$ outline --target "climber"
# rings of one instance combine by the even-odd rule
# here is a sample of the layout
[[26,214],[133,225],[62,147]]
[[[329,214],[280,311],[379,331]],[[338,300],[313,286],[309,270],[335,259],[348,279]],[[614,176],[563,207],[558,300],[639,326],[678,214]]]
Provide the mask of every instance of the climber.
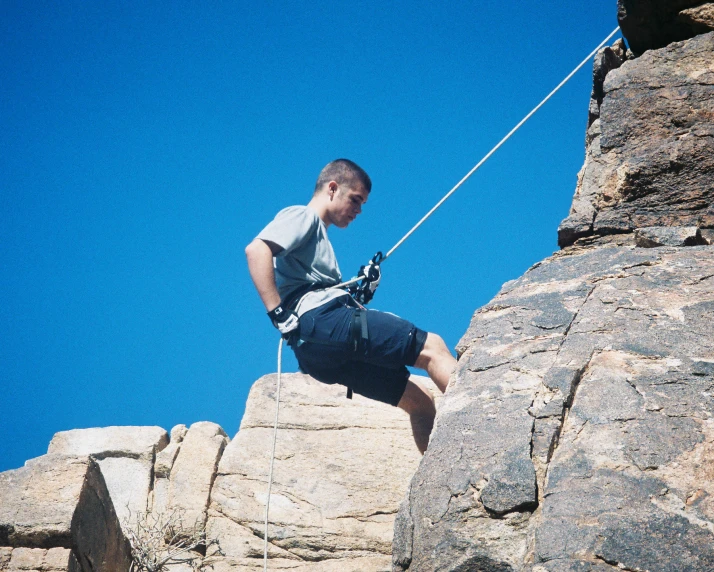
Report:
[[425,370],[441,392],[445,391],[456,361],[440,336],[423,331],[411,323],[392,314],[363,308],[371,299],[381,279],[379,257],[373,258],[360,272],[363,281],[349,293],[346,288],[329,288],[341,283],[342,277],[326,230],[331,224],[344,229],[360,214],[371,190],[371,180],[365,171],[349,159],[336,159],[323,168],[318,177],[313,196],[307,206],[292,206],[282,210],[246,248],[249,272],[270,319],[292,348],[302,371],[327,384],[339,383],[348,387],[348,398],[352,392],[399,407],[409,414],[415,441],[422,454],[426,450],[435,415],[434,401],[430,391],[410,375],[406,365]]

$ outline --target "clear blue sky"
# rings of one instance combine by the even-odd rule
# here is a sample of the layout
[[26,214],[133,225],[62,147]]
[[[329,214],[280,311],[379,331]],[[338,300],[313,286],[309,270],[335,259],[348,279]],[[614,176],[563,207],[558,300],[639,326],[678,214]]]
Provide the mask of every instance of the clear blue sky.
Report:
[[[214,420],[232,436],[237,430],[252,381],[274,370],[278,337],[249,281],[243,249],[280,208],[308,202],[319,169],[335,157],[349,157],[369,171],[375,186],[362,216],[346,230],[329,229],[344,274],[349,277],[377,250],[387,250],[517,122],[616,26],[616,0],[589,2],[271,2],[43,2],[3,0],[0,13],[0,471],[19,466],[27,459],[44,453],[53,433],[65,429],[113,425],[161,425]],[[384,279],[372,306],[397,313],[443,336],[452,348],[468,326],[472,313],[491,298],[502,285],[557,249],[556,226],[567,214],[581,162],[592,72],[588,65],[383,266]],[[297,369],[289,354],[285,369]]]

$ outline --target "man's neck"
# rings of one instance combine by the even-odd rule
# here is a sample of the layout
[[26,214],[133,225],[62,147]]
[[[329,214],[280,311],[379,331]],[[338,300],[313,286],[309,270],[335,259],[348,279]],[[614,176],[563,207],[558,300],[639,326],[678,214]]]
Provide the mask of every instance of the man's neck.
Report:
[[328,210],[323,197],[321,195],[313,196],[313,197],[307,206],[316,212],[318,216],[322,221],[326,227],[329,227],[331,223],[328,216]]

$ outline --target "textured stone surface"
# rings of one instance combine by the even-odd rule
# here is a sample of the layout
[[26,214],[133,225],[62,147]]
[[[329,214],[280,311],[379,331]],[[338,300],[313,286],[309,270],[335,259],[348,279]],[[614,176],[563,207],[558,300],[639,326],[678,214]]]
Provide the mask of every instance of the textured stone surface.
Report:
[[181,447],[172,468],[169,480],[168,495],[169,510],[176,509],[183,509],[185,519],[188,523],[199,522],[203,524],[206,520],[206,511],[219,460],[226,446],[228,439],[222,428],[215,423],[207,422],[198,422],[191,425],[181,443]]
[[63,549],[72,549],[85,570],[106,571],[129,570],[129,550],[98,464],[91,458],[52,454],[30,460],[22,468],[0,473],[0,544],[15,547],[11,552],[6,549],[0,552],[0,570],[4,564],[10,569],[45,570],[79,570],[78,565]]
[[174,426],[170,433],[170,441],[168,445],[156,455],[154,466],[154,480],[152,489],[149,495],[149,504],[152,511],[158,513],[165,513],[169,508],[169,489],[170,483],[169,479],[172,468],[179,451],[181,443],[187,432],[187,427],[182,424]]
[[[582,236],[632,232],[638,228],[656,226],[698,226],[703,229],[714,227],[714,77],[714,33],[710,33],[657,50],[653,50],[634,60],[627,60],[615,69],[600,66],[607,71],[602,88],[602,102],[594,117],[592,101],[587,138],[586,161],[580,173],[570,214],[558,228],[559,246],[566,247]],[[612,56],[609,66],[615,66],[617,58]]]
[[618,23],[632,50],[638,54],[650,49],[663,47],[672,42],[684,40],[690,38],[701,31],[700,27],[685,17],[679,17],[679,13],[695,6],[702,4],[702,0],[618,0]]
[[644,227],[646,228],[637,229],[635,233],[636,245],[642,247],[649,248],[661,246],[672,246],[679,247],[701,245],[709,243],[702,237],[701,230],[697,227]]
[[618,39],[612,46],[602,48],[596,55],[593,62],[593,85],[588,112],[588,129],[600,115],[600,109],[605,95],[604,88],[605,79],[608,73],[614,69],[619,68],[626,59],[626,47],[622,39]]
[[58,455],[48,455],[27,461],[23,467],[0,474],[0,545],[43,548],[71,546],[71,525],[73,516],[81,495],[87,473],[92,463],[86,458],[65,457]]
[[714,30],[714,3],[706,3],[699,6],[683,10],[679,13],[678,18],[681,21],[692,26],[693,29],[703,32]]
[[[412,437],[408,416],[401,410],[354,395],[354,400],[345,399],[344,387],[323,385],[302,374],[284,375],[281,396],[280,427],[278,436],[270,514],[270,569],[287,569],[299,571],[389,571],[394,515],[420,458]],[[260,570],[262,565],[264,513],[273,421],[276,377],[272,375],[259,379],[252,388],[240,430],[223,455],[211,497],[208,526],[209,533],[218,537],[225,555],[216,565],[216,570]]]
[[113,426],[100,428],[80,429],[60,432],[54,435],[48,449],[49,454],[91,455],[96,459],[101,469],[120,522],[129,524],[137,512],[146,512],[152,484],[152,476],[156,453],[164,449],[168,443],[168,434],[164,429],[154,426],[145,427],[137,426],[129,426],[121,427]]
[[58,432],[53,436],[48,449],[48,454],[58,454],[82,456],[92,455],[99,459],[107,457],[124,457],[135,458],[141,456],[148,456],[153,457],[154,453],[163,449],[168,443],[168,433],[160,427],[154,426],[112,426],[98,428],[80,429]]
[[565,250],[535,266],[519,279],[505,284],[498,296],[475,315],[458,348],[461,355],[457,372],[440,408],[430,447],[411,483],[410,492],[397,518],[393,551],[395,570],[425,571],[488,570],[614,570],[714,570],[714,348],[714,246],[644,249],[614,245]]
[[35,548],[0,548],[0,571],[52,572],[80,572],[77,562],[70,549],[60,548],[45,549]]

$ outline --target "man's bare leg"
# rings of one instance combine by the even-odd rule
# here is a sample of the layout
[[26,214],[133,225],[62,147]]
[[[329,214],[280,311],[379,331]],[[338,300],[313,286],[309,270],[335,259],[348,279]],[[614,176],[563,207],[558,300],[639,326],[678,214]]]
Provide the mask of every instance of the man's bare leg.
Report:
[[398,406],[409,414],[414,439],[418,449],[422,454],[426,451],[433,426],[436,411],[432,394],[427,388],[423,387],[419,381],[411,379],[407,382],[406,388]]
[[456,366],[457,362],[449,350],[442,338],[436,334],[428,333],[425,344],[416,361],[414,366],[420,369],[426,370],[429,376],[443,394],[446,390],[450,376]]
[[[409,414],[414,438],[418,448],[422,454],[426,451],[433,426],[436,411],[433,398],[429,390],[422,386],[418,381],[410,379],[398,406]],[[435,334],[429,333],[424,346],[415,363],[415,367],[426,370],[432,380],[442,393],[446,390],[450,376],[457,363],[441,337]]]

